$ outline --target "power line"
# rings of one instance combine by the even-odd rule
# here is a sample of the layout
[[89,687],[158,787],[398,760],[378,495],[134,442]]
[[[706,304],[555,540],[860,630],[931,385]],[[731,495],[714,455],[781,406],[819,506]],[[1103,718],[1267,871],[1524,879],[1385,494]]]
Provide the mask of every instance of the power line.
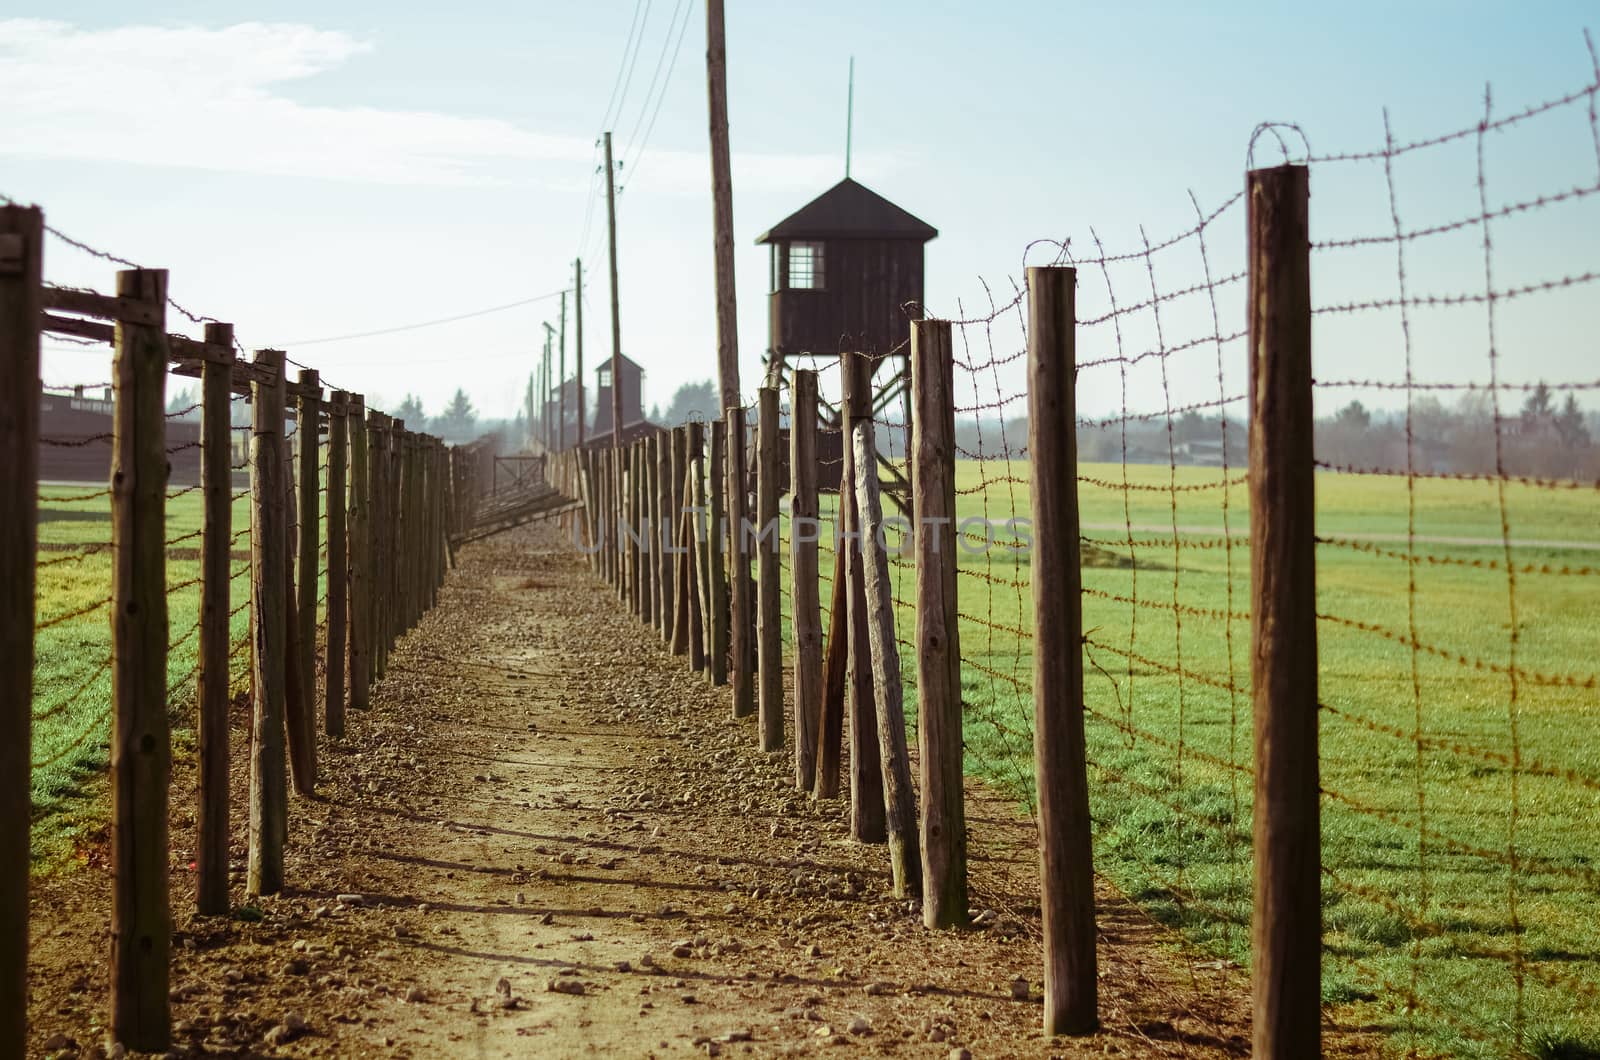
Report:
[[631,169],[621,190],[625,190],[627,185],[631,183],[638,167],[639,161],[652,132],[674,70],[687,28],[693,11],[692,6],[687,13],[679,29],[677,39],[661,90],[656,98],[654,110],[644,132],[644,137],[640,144],[631,164]]
[[622,153],[624,157],[628,157],[639,142],[639,133],[651,108],[652,99],[657,96],[658,88],[661,84],[661,74],[672,44],[675,29],[684,6],[685,0],[677,0],[668,23],[646,93],[630,132],[628,142]]
[[277,343],[273,346],[295,348],[311,345],[379,336],[441,325],[483,316],[529,305],[560,296],[564,290],[557,290],[522,300],[442,318],[362,332],[305,340]]
[[[601,131],[611,119],[613,107],[620,105],[618,93],[624,82],[624,70],[628,70],[628,76],[631,81],[631,70],[628,59],[629,53],[634,47],[636,33],[640,28],[640,17],[641,7],[648,16],[648,0],[635,0],[635,6],[628,36],[610,98],[600,124]],[[624,97],[626,91],[622,89]]]

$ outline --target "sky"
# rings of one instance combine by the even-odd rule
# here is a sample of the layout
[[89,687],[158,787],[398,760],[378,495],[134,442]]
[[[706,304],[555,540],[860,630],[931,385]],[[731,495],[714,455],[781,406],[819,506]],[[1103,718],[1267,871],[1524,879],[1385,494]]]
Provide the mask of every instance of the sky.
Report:
[[[646,367],[646,403],[667,405],[676,386],[715,375],[715,309],[702,0],[590,0],[584,4],[459,2],[442,10],[389,3],[74,3],[10,0],[0,29],[0,193],[45,207],[47,222],[79,241],[170,272],[173,298],[204,315],[233,322],[247,348],[276,346],[381,408],[416,392],[432,413],[460,386],[485,416],[512,416],[581,255],[586,375],[612,351],[599,133],[615,131],[622,350]],[[1600,29],[1592,3],[970,3],[759,0],[728,5],[727,37],[742,391],[753,397],[766,338],[767,251],[755,237],[843,177],[848,62],[856,58],[853,176],[940,229],[926,253],[929,314],[973,319],[1011,301],[1024,265],[1055,261],[1062,240],[1073,260],[1139,250],[1192,227],[1242,190],[1253,130],[1263,121],[1295,122],[1314,155],[1380,148],[1387,116],[1397,143],[1475,125],[1490,84],[1496,117],[1600,82],[1582,31]],[[1195,238],[1112,267],[1080,269],[1080,319],[1163,294],[1162,314],[1135,311],[1081,330],[1079,361],[1193,342],[1182,354],[1080,376],[1079,409],[1090,415],[1188,405],[1244,392],[1243,342],[1214,340],[1242,329],[1244,204],[1235,201]],[[1494,221],[1487,277],[1481,225],[1404,244],[1409,294],[1464,294],[1578,276],[1569,288],[1498,303],[1493,334],[1501,379],[1593,379],[1597,297],[1586,277],[1600,268],[1600,196],[1584,195]],[[1382,162],[1317,163],[1312,176],[1313,241],[1383,234],[1477,215],[1480,207],[1475,137],[1395,159],[1393,212]],[[1489,206],[1600,184],[1600,143],[1589,96],[1486,138],[1484,193]],[[1394,381],[1403,371],[1406,335],[1393,308],[1318,315],[1317,376]],[[1491,322],[1482,302],[1412,313],[1410,346],[1418,379],[1486,380]],[[1018,314],[960,329],[958,358],[989,367],[965,380],[967,402],[1022,412]],[[1314,299],[1321,307],[1395,297],[1400,266],[1393,242],[1314,255]],[[110,290],[115,266],[55,241],[46,250],[50,281]],[[109,357],[47,340],[46,382],[104,382]],[[1392,392],[1337,387],[1318,396],[1319,406],[1356,397],[1392,406]],[[567,365],[574,368],[577,306],[569,295]],[[1254,148],[1257,165],[1283,158],[1270,136]]]

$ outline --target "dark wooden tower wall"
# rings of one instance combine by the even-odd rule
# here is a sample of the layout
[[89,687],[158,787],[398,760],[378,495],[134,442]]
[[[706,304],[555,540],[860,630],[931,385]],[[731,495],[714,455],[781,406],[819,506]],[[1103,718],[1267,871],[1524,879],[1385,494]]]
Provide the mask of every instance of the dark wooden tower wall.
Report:
[[810,241],[821,245],[825,276],[822,289],[802,289],[781,286],[787,274],[789,240],[773,243],[775,287],[769,296],[769,349],[780,354],[858,352],[882,355],[909,339],[909,320],[920,318],[924,295],[923,244],[911,240],[839,239]]
[[[624,354],[621,359],[621,387],[623,426],[627,427],[644,419],[642,400],[642,368]],[[590,433],[597,435],[611,433],[612,426],[611,360],[607,358],[596,368],[597,384],[594,389],[596,402]]]
[[910,333],[910,321],[920,317],[924,291],[923,246],[937,235],[937,230],[861,184],[847,178],[757,238],[756,242],[772,246],[769,340],[770,353],[780,356],[858,352],[880,355],[903,349]]

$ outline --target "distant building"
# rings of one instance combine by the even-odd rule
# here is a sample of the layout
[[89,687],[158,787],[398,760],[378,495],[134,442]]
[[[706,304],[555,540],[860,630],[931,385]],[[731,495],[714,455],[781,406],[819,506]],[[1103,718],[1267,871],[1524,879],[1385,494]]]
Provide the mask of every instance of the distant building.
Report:
[[[620,387],[623,427],[620,439],[624,445],[660,429],[645,418],[642,402],[642,368],[624,354],[618,358],[620,365],[621,383]],[[595,404],[594,415],[585,437],[587,447],[610,447],[613,441],[613,413],[612,358],[606,357],[596,369]],[[573,421],[573,442],[577,441]]]
[[[39,480],[105,485],[110,480],[114,405],[112,388],[96,388],[92,395],[81,385],[64,394],[40,389]],[[200,475],[200,421],[186,416],[165,419],[166,445],[170,470],[169,482],[178,485],[197,485]]]
[[801,354],[865,353],[880,357],[895,351],[903,354],[911,320],[921,318],[924,293],[924,245],[938,235],[936,229],[848,177],[758,237],[757,243],[771,246],[771,292],[769,296],[769,351],[778,358]]

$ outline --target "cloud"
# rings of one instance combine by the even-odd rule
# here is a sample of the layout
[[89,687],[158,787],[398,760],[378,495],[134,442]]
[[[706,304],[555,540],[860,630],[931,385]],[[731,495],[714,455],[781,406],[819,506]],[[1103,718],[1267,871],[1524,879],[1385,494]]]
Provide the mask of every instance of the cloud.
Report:
[[[305,103],[283,94],[284,84],[330,71],[373,51],[373,45],[347,33],[291,23],[242,23],[221,28],[134,26],[89,30],[60,21],[0,19],[0,144],[13,156],[43,159],[108,161],[388,184],[471,185],[506,180],[507,168],[551,163],[548,183],[557,184],[591,168],[594,146],[586,137],[541,134],[502,120],[424,111]],[[837,162],[813,156],[735,155],[737,172],[763,187],[815,187],[818,175],[837,169]],[[704,153],[652,147],[641,161],[653,191],[704,193],[709,171]]]

